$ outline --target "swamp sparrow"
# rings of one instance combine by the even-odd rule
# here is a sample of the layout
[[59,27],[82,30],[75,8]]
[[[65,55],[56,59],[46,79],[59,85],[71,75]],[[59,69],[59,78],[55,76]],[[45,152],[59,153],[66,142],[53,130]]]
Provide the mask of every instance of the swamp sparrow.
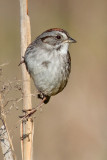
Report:
[[25,54],[24,60],[27,70],[31,76],[33,80],[36,87],[40,93],[39,95],[38,93],[38,97],[42,99],[44,103],[47,103],[49,101],[50,97],[55,95],[62,91],[65,87],[67,83],[69,76],[71,68],[71,60],[68,48],[69,47],[69,43],[75,43],[76,41],[70,37],[68,33],[65,30],[57,28],[52,28],[54,29],[50,29],[44,32],[33,41],[27,48]]

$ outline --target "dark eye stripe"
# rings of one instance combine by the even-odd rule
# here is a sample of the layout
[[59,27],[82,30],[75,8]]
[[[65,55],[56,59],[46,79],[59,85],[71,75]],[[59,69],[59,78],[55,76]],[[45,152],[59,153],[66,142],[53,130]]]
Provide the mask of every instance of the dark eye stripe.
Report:
[[[40,39],[43,41],[48,38],[53,37],[55,36],[47,36]],[[61,39],[61,37],[62,36],[58,35],[54,38]]]
[[43,41],[48,38],[53,36],[47,36],[40,39]]

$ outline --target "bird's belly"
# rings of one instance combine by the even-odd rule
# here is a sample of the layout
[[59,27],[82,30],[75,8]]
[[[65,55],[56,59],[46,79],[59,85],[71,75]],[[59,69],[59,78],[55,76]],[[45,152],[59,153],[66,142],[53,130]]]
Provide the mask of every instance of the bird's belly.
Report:
[[45,94],[46,95],[50,96],[55,95],[63,90],[67,83],[68,78],[69,74],[67,74],[66,68],[68,68],[64,65],[60,65],[60,63],[55,63],[55,64],[51,62],[51,63],[48,64],[48,66],[45,66],[41,64],[40,66],[36,66],[32,73],[31,74],[31,75],[38,90],[39,91]]

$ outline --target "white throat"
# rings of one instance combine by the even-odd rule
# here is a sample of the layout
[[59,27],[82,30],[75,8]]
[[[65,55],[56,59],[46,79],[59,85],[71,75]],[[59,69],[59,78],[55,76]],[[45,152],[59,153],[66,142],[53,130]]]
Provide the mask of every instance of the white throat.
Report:
[[62,45],[59,51],[61,54],[67,54],[69,45],[69,43],[66,43]]

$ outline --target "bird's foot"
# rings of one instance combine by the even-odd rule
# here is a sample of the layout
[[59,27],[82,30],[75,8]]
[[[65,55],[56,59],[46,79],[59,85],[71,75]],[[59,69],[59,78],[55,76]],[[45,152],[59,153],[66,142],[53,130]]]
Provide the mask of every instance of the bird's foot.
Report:
[[34,108],[26,110],[25,109],[21,111],[25,112],[25,115],[21,116],[18,117],[23,119],[25,118],[28,118],[38,110],[40,109],[40,106],[41,108],[44,103],[46,99],[46,97],[44,97],[39,105]]

